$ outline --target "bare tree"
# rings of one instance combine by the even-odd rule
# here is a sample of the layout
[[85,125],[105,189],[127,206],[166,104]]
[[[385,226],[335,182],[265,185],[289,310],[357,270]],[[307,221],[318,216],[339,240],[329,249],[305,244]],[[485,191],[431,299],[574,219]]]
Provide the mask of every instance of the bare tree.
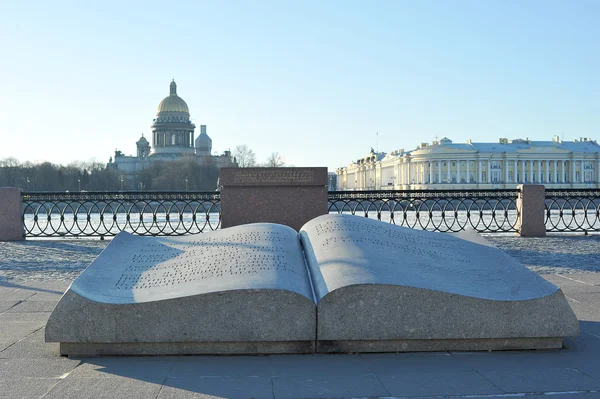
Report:
[[254,151],[250,149],[246,144],[236,146],[235,151],[234,149],[233,155],[237,162],[239,167],[251,167],[256,166],[256,157]]
[[285,166],[285,163],[282,156],[277,152],[274,152],[269,155],[264,165],[266,167],[281,167]]

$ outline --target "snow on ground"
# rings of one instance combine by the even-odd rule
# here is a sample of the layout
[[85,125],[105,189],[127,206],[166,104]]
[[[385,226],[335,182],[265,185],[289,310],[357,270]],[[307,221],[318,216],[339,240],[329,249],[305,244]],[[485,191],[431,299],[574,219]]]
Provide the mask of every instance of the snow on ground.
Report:
[[65,280],[71,280],[78,276],[81,271],[90,264],[107,245],[109,241],[76,239],[59,239],[55,240],[36,240],[17,242],[0,242],[0,280],[5,279]]
[[[109,241],[86,239],[58,239],[54,240],[31,240],[20,242],[0,242],[0,280],[14,279],[41,280],[56,280],[71,281],[108,245]],[[528,238],[511,235],[496,235],[490,234],[485,237],[495,245],[540,274],[558,273],[562,274],[585,271],[600,272],[600,235],[587,236],[581,235],[553,235],[542,238]]]

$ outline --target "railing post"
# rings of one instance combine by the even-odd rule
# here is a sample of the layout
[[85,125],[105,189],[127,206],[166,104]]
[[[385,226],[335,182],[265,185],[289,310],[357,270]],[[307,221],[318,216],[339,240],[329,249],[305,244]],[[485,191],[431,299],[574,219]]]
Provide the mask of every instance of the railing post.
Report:
[[518,214],[516,226],[517,233],[521,236],[536,237],[541,237],[546,236],[545,215],[545,185],[523,184],[518,185],[519,192],[517,202],[517,210]]
[[24,240],[23,211],[23,201],[20,188],[0,188],[0,241],[15,241]]

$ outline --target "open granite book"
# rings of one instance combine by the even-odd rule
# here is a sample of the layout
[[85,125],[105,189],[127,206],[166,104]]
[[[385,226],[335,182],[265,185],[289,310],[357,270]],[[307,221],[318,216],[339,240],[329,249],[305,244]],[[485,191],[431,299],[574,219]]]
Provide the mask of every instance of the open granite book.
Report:
[[147,354],[237,354],[339,352],[363,352],[561,348],[563,336],[578,335],[578,323],[561,290],[478,236],[467,240],[448,234],[414,230],[355,216],[331,214],[318,217],[305,224],[299,232],[283,225],[263,223],[238,226],[203,234],[174,237],[139,237],[122,231],[73,283],[58,303],[47,324],[46,341],[61,342],[61,353],[68,355]]

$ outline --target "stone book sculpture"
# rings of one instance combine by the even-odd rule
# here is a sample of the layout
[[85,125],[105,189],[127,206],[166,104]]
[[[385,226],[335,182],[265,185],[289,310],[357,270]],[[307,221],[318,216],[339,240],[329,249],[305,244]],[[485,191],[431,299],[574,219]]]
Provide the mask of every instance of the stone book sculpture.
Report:
[[305,224],[299,232],[283,225],[264,223],[244,225],[198,235],[174,237],[143,237],[120,233],[88,268],[75,280],[56,306],[46,326],[46,340],[60,342],[61,353],[65,355],[211,354],[258,354],[277,353],[481,350],[561,348],[563,336],[578,335],[578,322],[560,289],[542,278],[500,250],[479,239],[469,241],[448,234],[414,230],[360,217],[334,214],[318,217]]

